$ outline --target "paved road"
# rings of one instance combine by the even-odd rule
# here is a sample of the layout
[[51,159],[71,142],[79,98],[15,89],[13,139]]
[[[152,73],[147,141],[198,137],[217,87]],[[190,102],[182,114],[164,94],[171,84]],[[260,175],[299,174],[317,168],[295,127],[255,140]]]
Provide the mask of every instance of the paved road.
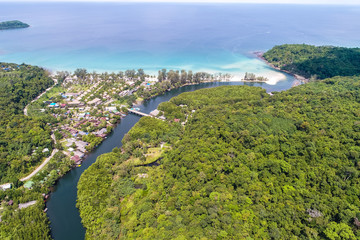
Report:
[[[20,181],[26,181],[30,179],[40,171],[51,159],[58,151],[58,149],[54,149],[49,157],[45,159],[45,161],[31,173],[27,176],[23,178],[20,179]],[[28,114],[27,109],[29,105],[37,100],[48,91],[54,87],[57,83],[57,79],[53,79],[54,81],[54,85],[50,87],[30,102],[24,109],[24,115],[28,116]],[[53,134],[52,133],[51,137],[54,141],[55,145],[56,143],[55,135]],[[0,184],[0,188],[1,188],[10,183],[6,183],[1,185]]]
[[[32,173],[25,177],[20,179],[20,181],[26,181],[30,179],[40,171],[52,158],[58,151],[58,149],[54,149],[52,152],[52,154],[47,158],[45,160],[40,166],[35,169]],[[53,138],[55,145],[56,143],[55,135],[53,133],[51,136],[52,140]]]
[[[44,162],[31,173],[27,176],[23,178],[20,179],[20,181],[26,181],[30,179],[40,171],[52,158],[58,151],[58,149],[54,149],[49,157],[44,160]],[[53,134],[52,133],[51,137],[54,141],[56,145],[56,142],[55,135]],[[9,183],[5,183],[5,184],[0,185],[0,189],[1,188]]]

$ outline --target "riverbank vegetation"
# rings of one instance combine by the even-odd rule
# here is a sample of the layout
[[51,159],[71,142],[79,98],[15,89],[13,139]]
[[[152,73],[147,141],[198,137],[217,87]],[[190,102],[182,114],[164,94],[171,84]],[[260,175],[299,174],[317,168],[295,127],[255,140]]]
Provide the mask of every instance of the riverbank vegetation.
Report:
[[18,180],[31,172],[45,157],[49,156],[54,147],[51,138],[51,125],[57,122],[55,118],[45,114],[28,117],[24,115],[24,107],[42,92],[54,83],[48,72],[41,68],[24,64],[19,64],[0,63],[0,115],[0,183],[9,183],[5,191],[0,190],[0,239],[50,239],[47,215],[44,211],[46,195],[57,179],[70,170],[74,163],[66,156],[59,151],[42,170],[29,181],[24,183]]
[[[243,239],[247,238],[262,239],[354,239],[360,236],[359,212],[360,204],[358,196],[359,182],[359,139],[360,124],[359,77],[337,77],[300,86],[269,96],[263,89],[244,86],[221,87],[182,94],[159,106],[167,120],[143,117],[124,139],[122,148],[101,156],[81,177],[78,187],[78,205],[83,223],[87,230],[86,239],[140,238],[145,239]],[[132,161],[137,158],[145,162],[149,148],[160,147],[166,143],[172,147],[162,153],[155,165],[140,167]]]
[[303,76],[306,78],[321,79],[337,76],[351,76],[360,74],[360,48],[350,48],[327,46],[315,46],[303,44],[283,44],[285,45],[276,46],[263,54],[263,58],[271,64],[276,67],[289,72]]
[[[42,171],[41,171],[30,180],[24,184],[18,180],[13,183],[11,188],[4,191],[0,190],[0,199],[1,203],[0,214],[0,239],[51,239],[50,234],[49,221],[45,212],[45,201],[48,197],[49,188],[53,186],[56,180],[58,179],[71,169],[74,164],[75,163],[62,153],[58,151],[54,156]],[[33,206],[28,203],[34,202]]]
[[8,21],[0,22],[0,30],[19,29],[17,28],[27,28],[31,26],[27,24],[17,20],[13,20],[15,21]]

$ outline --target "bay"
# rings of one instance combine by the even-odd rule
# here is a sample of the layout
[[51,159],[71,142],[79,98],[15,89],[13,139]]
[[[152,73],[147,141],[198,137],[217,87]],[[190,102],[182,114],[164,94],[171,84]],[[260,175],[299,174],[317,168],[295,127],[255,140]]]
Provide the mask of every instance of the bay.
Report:
[[[149,73],[154,74],[162,68],[214,72],[226,72],[236,74],[252,72],[272,77],[276,73],[251,53],[255,50],[264,51],[276,45],[286,43],[300,43],[356,47],[360,39],[360,6],[292,5],[230,4],[112,3],[0,3],[0,21],[17,19],[30,24],[30,28],[0,32],[0,61],[34,64],[42,66],[54,71],[59,70],[73,70],[82,67],[90,71],[109,72],[122,70],[143,68]],[[277,75],[277,80],[285,80],[284,76]]]

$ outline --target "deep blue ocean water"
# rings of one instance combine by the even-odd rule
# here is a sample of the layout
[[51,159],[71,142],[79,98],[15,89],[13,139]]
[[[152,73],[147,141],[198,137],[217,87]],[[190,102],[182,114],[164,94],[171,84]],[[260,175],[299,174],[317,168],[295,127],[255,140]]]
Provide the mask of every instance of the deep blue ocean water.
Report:
[[233,4],[188,4],[100,3],[0,3],[0,21],[17,19],[30,24],[31,28],[15,30],[0,31],[0,61],[34,64],[53,70],[73,70],[80,67],[86,68],[90,71],[115,71],[142,68],[149,73],[154,73],[163,68],[183,69],[198,71],[241,73],[246,72],[262,73],[272,71],[263,63],[254,57],[253,51],[264,51],[276,45],[286,43],[303,43],[319,45],[330,45],[354,47],[360,44],[360,6],[285,5]]

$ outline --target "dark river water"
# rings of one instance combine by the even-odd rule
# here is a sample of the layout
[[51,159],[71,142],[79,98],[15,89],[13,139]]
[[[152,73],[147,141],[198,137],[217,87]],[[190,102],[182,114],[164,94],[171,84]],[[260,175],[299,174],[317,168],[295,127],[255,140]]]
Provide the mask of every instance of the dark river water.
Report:
[[[96,150],[89,154],[83,162],[81,167],[76,168],[72,170],[59,180],[54,188],[47,205],[48,210],[47,214],[51,222],[51,235],[56,240],[80,240],[85,238],[85,229],[81,223],[81,220],[78,209],[76,208],[77,190],[77,184],[81,175],[90,165],[94,163],[99,155],[112,151],[113,148],[122,146],[121,141],[126,133],[133,127],[140,118],[139,116],[130,114],[123,118],[111,135],[110,134],[107,138]],[[287,74],[287,80],[279,82],[275,85],[270,85],[263,83],[226,82],[208,83],[204,83],[196,85],[187,86],[167,92],[164,94],[153,98],[145,102],[139,106],[142,112],[148,113],[157,108],[158,105],[163,102],[168,101],[172,98],[184,92],[189,92],[204,88],[208,88],[226,85],[242,85],[259,86],[265,88],[268,92],[275,91],[281,91],[291,88],[294,78]]]

